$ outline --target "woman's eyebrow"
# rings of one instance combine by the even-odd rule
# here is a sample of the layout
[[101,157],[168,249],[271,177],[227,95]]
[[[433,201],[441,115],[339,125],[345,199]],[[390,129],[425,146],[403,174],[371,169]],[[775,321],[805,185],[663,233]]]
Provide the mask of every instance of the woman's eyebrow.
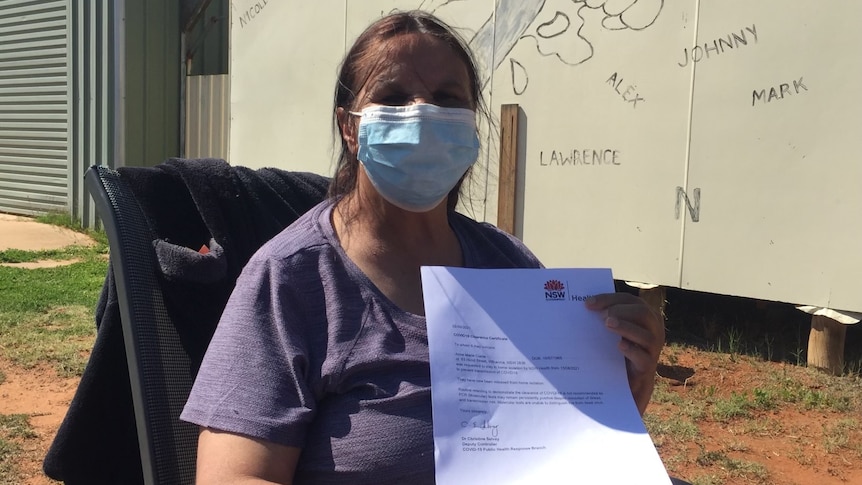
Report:
[[468,87],[458,80],[454,79],[449,79],[442,82],[439,87],[448,89],[451,88],[464,89],[468,89]]
[[[369,99],[387,95],[398,95],[409,94],[400,81],[394,76],[388,76],[376,79],[367,89],[367,96]],[[435,86],[430,92],[430,94],[437,95],[443,94],[467,97],[470,97],[470,89],[457,79],[445,79]]]
[[370,86],[369,93],[377,93],[383,91],[399,91],[403,90],[400,84],[393,79],[379,79]]

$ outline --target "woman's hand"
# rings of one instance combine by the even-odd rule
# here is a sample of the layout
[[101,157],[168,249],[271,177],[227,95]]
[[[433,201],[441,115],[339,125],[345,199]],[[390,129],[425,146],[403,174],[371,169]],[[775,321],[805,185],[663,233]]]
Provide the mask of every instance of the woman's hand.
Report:
[[640,414],[644,413],[652,395],[659,356],[665,341],[664,321],[640,298],[627,293],[608,293],[594,296],[586,301],[587,309],[602,312],[606,327],[621,337],[619,348],[625,357],[630,387]]

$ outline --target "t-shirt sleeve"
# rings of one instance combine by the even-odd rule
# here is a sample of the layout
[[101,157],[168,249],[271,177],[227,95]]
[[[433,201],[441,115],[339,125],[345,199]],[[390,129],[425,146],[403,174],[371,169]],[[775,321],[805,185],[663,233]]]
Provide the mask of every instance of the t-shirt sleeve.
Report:
[[181,418],[204,427],[245,435],[285,445],[302,447],[307,428],[314,415],[316,406],[313,390],[310,349],[312,337],[306,334],[307,322],[303,322],[301,295],[295,288],[303,288],[304,279],[319,279],[319,275],[305,275],[281,261],[253,259],[244,269],[228,302],[205,355]]

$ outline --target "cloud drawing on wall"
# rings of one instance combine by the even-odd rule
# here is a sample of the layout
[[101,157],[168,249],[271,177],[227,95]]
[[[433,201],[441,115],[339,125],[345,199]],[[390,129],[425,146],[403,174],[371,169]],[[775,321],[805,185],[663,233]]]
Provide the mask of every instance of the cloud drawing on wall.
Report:
[[[492,10],[480,26],[458,26],[474,33],[468,42],[476,55],[480,70],[484,73],[483,86],[489,80],[490,72],[496,71],[508,57],[513,93],[520,95],[526,91],[529,83],[529,73],[522,60],[509,56],[518,42],[529,42],[535,45],[536,52],[543,57],[554,57],[564,64],[576,67],[593,57],[594,45],[581,34],[586,23],[584,9],[601,12],[601,27],[607,30],[643,30],[654,24],[663,9],[664,0],[498,0],[496,4],[496,18]],[[489,3],[485,0],[423,0],[419,7],[444,17],[453,18],[463,18],[464,9],[481,8]]]
[[601,9],[606,13],[601,25],[610,30],[620,30],[624,29],[641,30],[651,26],[655,21],[660,13],[663,6],[664,0],[585,0],[586,7],[594,9]]
[[[568,7],[568,11],[558,9],[555,13],[547,12],[542,12],[536,22],[535,28],[531,28],[529,33],[523,36],[520,41],[530,40],[535,43],[536,51],[541,55],[547,57],[554,56],[562,63],[572,66],[579,65],[592,57],[594,51],[592,43],[580,33],[586,22],[580,11],[583,6],[574,8],[570,6],[581,4],[569,1],[560,7]],[[543,20],[546,16],[549,20]]]

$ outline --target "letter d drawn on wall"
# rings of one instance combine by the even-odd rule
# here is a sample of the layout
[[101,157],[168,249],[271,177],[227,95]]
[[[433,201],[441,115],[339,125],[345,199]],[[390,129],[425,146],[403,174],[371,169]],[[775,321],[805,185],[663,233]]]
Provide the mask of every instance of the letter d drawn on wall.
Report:
[[689,199],[688,195],[682,187],[677,186],[676,189],[677,195],[675,209],[675,216],[677,220],[680,218],[681,212],[681,201],[684,201],[691,218],[694,223],[699,222],[700,200],[701,193],[700,188],[695,188],[693,191],[693,195],[692,199]]

